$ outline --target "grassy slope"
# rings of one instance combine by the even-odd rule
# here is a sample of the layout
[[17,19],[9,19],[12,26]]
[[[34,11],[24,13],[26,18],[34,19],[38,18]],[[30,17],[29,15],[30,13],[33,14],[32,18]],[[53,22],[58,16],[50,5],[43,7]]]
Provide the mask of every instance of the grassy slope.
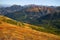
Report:
[[25,28],[15,25],[10,24],[5,21],[5,22],[1,20],[1,17],[0,19],[0,40],[60,40],[60,37],[56,35],[48,33],[36,31],[37,30],[33,30],[27,27],[28,26],[30,25],[28,24],[24,25],[28,28]]
[[[39,31],[43,31],[43,32],[49,32],[49,33],[52,33],[57,35],[60,35],[60,12],[57,13],[54,13],[54,16],[52,17],[52,15],[53,13],[50,14],[49,15],[46,15],[39,18],[36,17],[34,17],[34,15],[38,15],[39,16],[38,13],[36,14],[34,13],[27,12],[27,13],[26,12],[22,12],[23,11],[15,12],[15,13],[10,13],[10,14],[9,13],[7,15],[4,16],[8,16],[10,18],[17,20],[17,21],[22,21],[23,22],[29,23],[33,25],[28,26],[31,27],[31,28]],[[39,25],[39,26],[34,26],[34,25]],[[12,17],[11,15],[13,15]],[[33,18],[31,19],[31,18]],[[40,13],[39,14],[40,14]],[[31,17],[32,16],[32,17]]]
[[60,32],[54,28],[49,29],[51,28],[45,28],[41,26],[30,25],[30,24],[25,23],[21,22],[17,22],[17,21],[4,16],[1,16],[0,14],[0,20],[1,20],[8,23],[15,25],[22,27],[28,28],[31,29],[29,28],[36,30],[45,32],[50,33],[51,33],[55,34],[60,35]]

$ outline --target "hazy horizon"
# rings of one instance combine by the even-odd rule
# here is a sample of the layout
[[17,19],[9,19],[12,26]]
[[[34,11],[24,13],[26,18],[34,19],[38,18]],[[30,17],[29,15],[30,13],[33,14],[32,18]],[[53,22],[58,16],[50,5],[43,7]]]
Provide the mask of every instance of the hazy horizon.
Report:
[[11,5],[23,5],[21,6],[26,5],[33,4],[37,5],[41,5],[54,6],[60,6],[60,0],[0,0],[0,5],[3,5],[1,4],[6,5],[4,4]]

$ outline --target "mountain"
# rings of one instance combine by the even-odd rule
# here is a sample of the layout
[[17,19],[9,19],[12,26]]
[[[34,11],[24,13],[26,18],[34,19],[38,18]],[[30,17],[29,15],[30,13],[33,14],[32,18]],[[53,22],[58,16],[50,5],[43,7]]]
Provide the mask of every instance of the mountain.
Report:
[[[3,9],[1,9],[2,11],[0,11],[1,12],[1,15],[3,15],[6,16],[20,22],[27,23],[27,24],[30,24],[35,26],[30,26],[32,29],[38,30],[38,31],[49,32],[49,33],[57,34],[57,35],[60,35],[60,25],[59,24],[60,24],[60,10],[59,9],[60,7],[55,7],[55,6],[39,6],[39,5],[27,5],[27,6],[12,5],[14,6],[8,7],[8,8],[5,8],[5,11],[4,8]],[[7,9],[9,9],[9,11]],[[16,11],[15,11],[16,8]],[[10,9],[11,9],[11,10]],[[3,10],[4,10],[4,11]],[[10,12],[9,12],[10,11]],[[7,12],[7,13],[6,13]]]
[[[20,7],[19,5],[17,6],[17,5],[13,5],[13,6],[6,8],[6,10],[3,9],[3,10],[1,9],[2,11],[1,11],[1,14],[3,14],[3,15],[13,15],[13,14],[18,14],[16,15],[17,16],[17,15],[22,15],[26,17],[28,15],[28,17],[30,17],[29,19],[31,19],[37,17],[38,19],[40,17],[48,14],[53,13],[57,10],[51,7],[48,7],[47,6],[45,7],[46,6],[28,5],[28,6],[23,6],[23,7]],[[10,10],[10,9],[12,9]],[[53,10],[55,10],[53,11]],[[9,10],[8,10],[9,9]],[[4,10],[4,11],[3,10]]]
[[57,7],[55,8],[59,10],[60,10],[60,6],[59,6]]
[[[6,17],[2,15],[0,15],[0,40],[60,40],[60,36],[59,36],[52,34],[43,32],[39,31],[41,32],[31,29],[32,28],[27,28],[19,26],[20,25],[15,25],[14,21],[15,22],[18,23],[16,21],[10,18]],[[11,22],[13,23],[10,23]],[[26,27],[27,27],[27,26],[26,25]]]
[[3,14],[4,15],[8,13],[12,13],[18,11],[19,11],[24,7],[22,7],[19,5],[15,5],[8,7],[4,7],[0,8],[0,14]]
[[[32,23],[36,22],[37,19],[46,15],[52,14],[57,12],[58,14],[60,10],[59,10],[55,7],[43,6],[31,5],[27,5],[29,6],[22,6],[24,7],[20,10],[15,12],[11,12],[10,14],[10,12],[6,14],[5,11],[3,15],[7,16],[14,19],[19,21],[23,21],[29,23],[34,22]],[[18,7],[17,6],[17,8],[18,8]],[[53,12],[53,10],[54,10],[54,11]]]
[[0,8],[10,7],[12,5],[4,4],[0,4]]
[[34,12],[37,11],[35,12],[44,11],[44,14],[47,10],[51,12],[53,10],[55,10],[55,7],[44,6],[36,5],[27,5],[23,6],[17,5],[13,5],[11,6],[7,7],[9,6],[0,8],[0,14],[4,14],[11,13],[18,11],[23,11],[30,12]]

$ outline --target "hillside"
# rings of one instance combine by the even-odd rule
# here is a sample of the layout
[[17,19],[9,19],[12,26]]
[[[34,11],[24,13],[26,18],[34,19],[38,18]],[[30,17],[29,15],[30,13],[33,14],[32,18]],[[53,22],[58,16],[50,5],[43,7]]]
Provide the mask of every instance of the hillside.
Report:
[[[7,23],[8,18],[9,20],[13,20],[9,18],[4,16],[0,16],[0,40],[60,40],[60,36],[55,35],[53,34],[42,32],[37,31],[30,28],[26,28],[16,25],[12,22],[13,24],[10,23],[11,21]],[[5,21],[1,20],[5,18],[6,20]],[[2,17],[3,17],[3,18],[2,19]],[[15,22],[16,22],[16,21],[15,20]],[[27,26],[26,25],[26,27],[27,27]]]
[[[6,23],[10,25],[11,24],[12,25],[18,26],[27,30],[35,30],[39,32],[43,32],[42,34],[45,35],[44,33],[47,33],[47,34],[59,35],[60,36],[60,6],[59,7],[57,6],[56,8],[55,6],[26,5],[26,6],[14,5],[10,7],[3,8],[4,7],[0,8],[0,21],[2,21],[3,23]],[[1,15],[4,15],[4,16],[1,16]],[[41,35],[39,34],[39,35]],[[5,17],[6,16],[6,17]],[[19,30],[20,31],[20,30]],[[33,33],[34,34],[34,33]],[[38,33],[37,33],[38,34]],[[49,36],[50,37],[50,36]],[[47,39],[46,39],[47,40]],[[51,39],[52,40],[52,39]],[[54,40],[55,40],[55,39]]]
[[[46,24],[41,24],[40,26],[36,25],[34,25],[22,22],[21,20],[21,22],[19,21],[14,20],[10,18],[6,17],[2,15],[0,15],[0,20],[7,23],[15,25],[22,27],[31,29],[43,32],[51,33],[56,35],[60,35],[60,30],[59,25],[59,21],[56,23],[54,23],[56,25],[54,25],[48,24],[50,25]],[[48,20],[43,21],[42,19],[43,22],[48,22]],[[54,19],[53,22],[55,22]],[[39,18],[39,20],[40,20],[40,19]],[[56,26],[57,25],[59,26]],[[48,26],[49,26],[49,27],[48,28]],[[53,23],[52,23],[52,24],[53,24]]]
[[[60,7],[51,7],[47,6],[49,7],[45,6],[32,5],[28,6],[30,5],[26,6],[22,6],[24,7],[20,10],[12,13],[9,13],[5,14],[4,12],[4,15],[17,21],[18,21],[29,24],[35,25],[37,26],[29,26],[32,28],[36,30],[41,31],[47,32],[55,34],[60,35],[60,10],[59,9]],[[42,29],[39,28],[43,27],[42,28]],[[53,10],[54,10],[54,11],[53,12]]]

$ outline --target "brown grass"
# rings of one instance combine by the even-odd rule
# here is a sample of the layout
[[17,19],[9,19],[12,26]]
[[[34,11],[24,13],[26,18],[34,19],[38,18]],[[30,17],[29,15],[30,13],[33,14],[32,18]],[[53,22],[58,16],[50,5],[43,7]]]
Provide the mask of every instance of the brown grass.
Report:
[[[60,40],[60,37],[52,34],[41,32],[27,28],[20,27],[15,25],[9,24],[4,22],[0,22],[1,23],[0,26],[0,40]],[[27,24],[27,26],[28,26],[28,25]]]

